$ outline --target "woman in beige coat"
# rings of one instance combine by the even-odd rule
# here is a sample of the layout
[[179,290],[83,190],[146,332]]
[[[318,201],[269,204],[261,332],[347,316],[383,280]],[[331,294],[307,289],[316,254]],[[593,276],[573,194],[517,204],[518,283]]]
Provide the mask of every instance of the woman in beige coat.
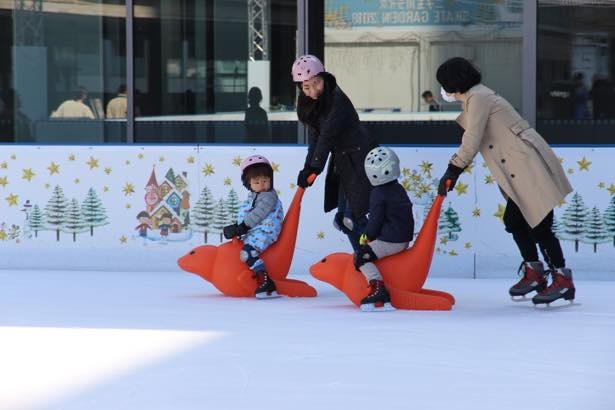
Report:
[[[562,202],[572,188],[558,159],[545,141],[517,112],[506,100],[481,83],[481,74],[473,65],[463,58],[457,57],[444,62],[437,70],[437,79],[442,86],[441,95],[447,101],[462,101],[464,110],[457,120],[464,130],[461,144],[450,160],[447,169],[439,184],[439,194],[446,194],[445,181],[452,180],[448,190],[452,190],[458,177],[480,151],[487,165],[507,201],[506,209],[503,217],[506,230],[511,233],[524,259],[518,271],[524,271],[521,280],[510,288],[509,292],[512,297],[525,295],[534,291],[539,292],[532,299],[534,304],[549,303],[561,298],[572,301],[575,293],[571,270],[565,267],[565,261],[560,244],[552,229],[554,207]],[[537,243],[549,268],[545,270],[538,257]],[[547,288],[547,277],[550,272],[553,282]]]

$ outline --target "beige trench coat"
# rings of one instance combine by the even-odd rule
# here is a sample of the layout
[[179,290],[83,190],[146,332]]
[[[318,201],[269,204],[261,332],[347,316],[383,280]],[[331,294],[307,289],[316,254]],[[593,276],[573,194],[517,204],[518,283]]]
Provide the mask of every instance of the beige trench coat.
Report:
[[467,91],[467,98],[464,104],[462,113],[456,120],[465,129],[460,147],[449,162],[462,169],[470,165],[479,151],[485,160],[487,166],[503,193],[517,204],[526,220],[531,227],[538,225],[550,211],[560,204],[568,193],[573,191],[559,160],[546,142],[517,112],[507,101],[482,84],[478,84]]

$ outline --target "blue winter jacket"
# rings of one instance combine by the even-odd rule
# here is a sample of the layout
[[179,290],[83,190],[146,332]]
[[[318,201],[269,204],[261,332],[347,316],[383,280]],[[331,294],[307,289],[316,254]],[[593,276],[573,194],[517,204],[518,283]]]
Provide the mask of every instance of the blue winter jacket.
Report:
[[414,230],[414,221],[412,211],[412,204],[404,188],[395,180],[383,185],[375,186],[371,192],[370,199],[368,223],[365,233],[370,241],[377,239],[388,242],[397,243],[409,242],[412,241]]

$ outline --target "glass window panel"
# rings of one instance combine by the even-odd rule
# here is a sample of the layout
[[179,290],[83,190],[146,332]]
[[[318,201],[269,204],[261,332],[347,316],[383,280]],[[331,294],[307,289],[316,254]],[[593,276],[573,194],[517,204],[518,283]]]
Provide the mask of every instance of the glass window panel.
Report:
[[[484,83],[508,99],[517,109],[521,110],[522,16],[522,0],[451,1],[446,0],[325,0],[325,67],[337,77],[340,85],[349,95],[365,122],[380,121],[453,120],[460,107],[458,103],[446,103],[440,99],[439,86],[435,77],[438,66],[447,59],[458,56],[467,58],[481,69]],[[429,89],[442,112],[430,112],[430,105],[421,95]]]
[[[294,111],[295,88],[290,78],[290,68],[295,56],[296,2],[287,0],[136,0],[134,28],[135,102],[135,142],[206,142],[295,143],[297,139],[296,117]],[[259,92],[252,92],[253,100],[249,102],[248,93],[252,87],[259,87]],[[250,18],[250,7],[255,11],[255,17]],[[251,27],[256,34],[251,38]],[[256,46],[251,48],[254,39]]]
[[615,106],[613,102],[615,98],[615,1],[539,1],[538,12],[538,24],[537,119],[542,120],[598,120],[615,119]]
[[106,119],[106,107],[113,98],[117,97],[120,85],[125,83],[125,5],[123,1],[69,0],[26,0],[0,3],[0,103],[0,139],[5,142],[68,143],[96,143],[125,141],[125,120]]

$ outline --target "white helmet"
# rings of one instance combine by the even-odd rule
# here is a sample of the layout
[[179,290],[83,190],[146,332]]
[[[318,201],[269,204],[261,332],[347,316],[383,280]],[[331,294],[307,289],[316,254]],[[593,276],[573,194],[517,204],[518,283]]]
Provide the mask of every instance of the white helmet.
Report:
[[367,154],[364,164],[366,174],[370,182],[374,186],[378,186],[389,182],[395,180],[399,177],[400,173],[399,159],[395,152],[391,149],[386,147],[376,147]]

